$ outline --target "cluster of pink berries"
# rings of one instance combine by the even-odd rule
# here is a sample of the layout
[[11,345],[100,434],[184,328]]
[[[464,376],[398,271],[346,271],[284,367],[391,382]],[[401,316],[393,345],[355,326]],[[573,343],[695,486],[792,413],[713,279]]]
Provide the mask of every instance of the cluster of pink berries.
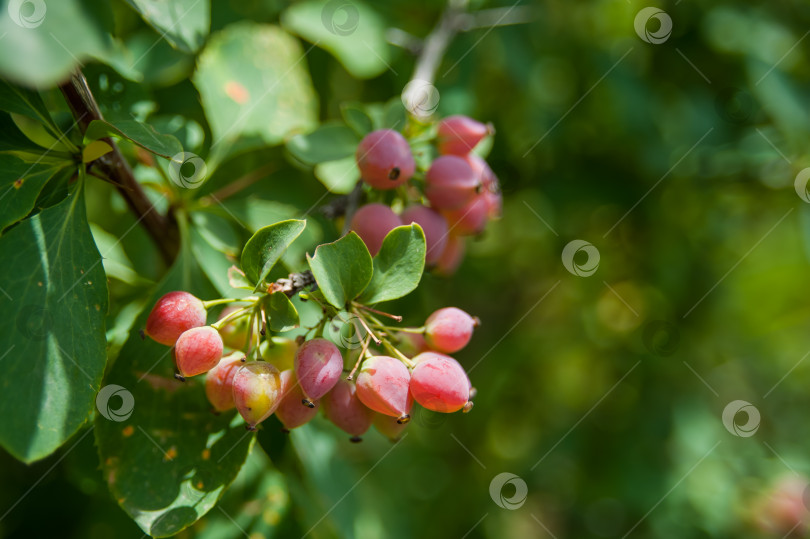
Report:
[[[489,220],[500,216],[502,203],[498,179],[485,161],[471,151],[492,131],[490,127],[465,116],[451,116],[439,121],[435,145],[439,154],[422,176],[421,193],[417,190],[405,197],[407,202],[416,202],[406,207],[398,216],[387,204],[373,203],[362,206],[352,217],[351,228],[362,238],[373,255],[378,251],[386,234],[395,227],[415,223],[422,227],[426,238],[426,263],[440,274],[451,275],[462,261],[465,247],[464,237],[481,234]],[[417,173],[415,161],[408,141],[398,132],[388,129],[370,132],[360,143],[356,152],[356,160],[364,182],[378,190],[390,190],[404,185]],[[429,205],[420,203],[424,197]]]
[[[470,340],[478,320],[458,308],[442,308],[430,315],[423,328],[403,328],[403,332],[421,339],[417,355],[409,359],[394,347],[388,348],[393,355],[376,355],[364,345],[354,369],[344,378],[344,358],[335,343],[321,337],[294,340],[277,337],[268,338],[260,347],[258,332],[254,335],[246,325],[237,323],[240,310],[230,307],[221,314],[218,323],[206,325],[206,304],[190,293],[170,292],[158,300],[147,320],[145,334],[158,342],[173,347],[177,376],[180,380],[207,372],[205,387],[207,397],[217,413],[236,408],[251,430],[274,413],[286,429],[293,429],[310,421],[322,405],[326,418],[357,440],[374,424],[380,432],[392,439],[397,439],[408,421],[414,401],[428,410],[446,413],[472,409],[472,389],[468,376],[460,364],[448,355],[462,349]],[[235,352],[223,357],[225,344],[246,348],[248,352]],[[261,350],[261,359],[246,361],[251,350]]]

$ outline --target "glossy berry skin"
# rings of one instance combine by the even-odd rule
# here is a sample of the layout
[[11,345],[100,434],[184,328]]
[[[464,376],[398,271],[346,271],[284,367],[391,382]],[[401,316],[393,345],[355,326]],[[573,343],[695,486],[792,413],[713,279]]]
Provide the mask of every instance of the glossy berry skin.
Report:
[[374,413],[373,426],[383,435],[393,442],[399,441],[402,437],[402,433],[409,423],[401,423],[395,418],[384,414]]
[[356,385],[358,398],[369,408],[380,413],[397,418],[404,423],[410,419],[409,415],[412,404],[412,400],[409,391],[410,374],[407,367],[399,360],[389,356],[374,356],[364,360],[357,378]]
[[486,201],[489,219],[496,219],[500,217],[502,212],[502,198],[499,181],[497,177],[488,165],[484,159],[474,154],[469,154],[465,159],[479,178],[483,187],[481,195]]
[[458,115],[454,115],[443,119],[438,123],[437,146],[440,154],[466,155],[490,132],[490,128],[484,124],[466,116]]
[[166,294],[158,300],[150,313],[146,323],[145,334],[160,343],[169,346],[173,346],[183,332],[193,328],[205,325],[206,321],[206,310],[201,300],[186,292],[180,291],[175,291]]
[[476,325],[476,320],[464,311],[454,307],[446,307],[433,312],[427,319],[425,323],[425,341],[432,350],[447,353],[453,353],[459,351],[469,343]]
[[444,250],[434,269],[435,274],[445,276],[449,276],[455,273],[463,260],[465,252],[465,242],[463,237],[450,235]]
[[428,410],[445,413],[454,412],[463,409],[469,400],[470,390],[470,382],[464,370],[456,360],[446,355],[434,352],[425,352],[413,358],[415,366],[412,372],[410,384],[410,391],[415,401]]
[[183,377],[193,376],[207,372],[217,366],[223,354],[223,342],[217,330],[210,326],[204,326],[190,329],[181,334],[175,345],[175,353],[176,367]]
[[301,345],[296,354],[294,366],[295,372],[301,388],[309,401],[319,399],[332,389],[339,379],[343,369],[343,359],[337,346],[328,340],[321,338],[317,338],[308,341]]
[[363,206],[357,210],[351,220],[351,230],[355,231],[365,243],[369,251],[372,256],[376,255],[379,251],[386,235],[393,229],[401,225],[402,223],[399,217],[386,205],[378,203],[371,203]]
[[352,436],[352,441],[360,441],[360,437],[370,428],[374,412],[368,408],[357,398],[355,384],[341,379],[329,393],[322,398],[325,417],[342,430]]
[[254,430],[257,424],[261,423],[275,411],[281,400],[281,386],[280,373],[275,367],[264,361],[245,362],[237,371],[233,380],[233,397],[236,408],[245,421],[249,430]]
[[356,153],[356,161],[363,180],[372,187],[383,190],[393,189],[407,182],[413,175],[415,168],[415,163],[408,142],[400,133],[389,129],[384,129],[371,132],[365,136],[358,146]]
[[287,430],[291,430],[307,423],[317,414],[320,404],[319,400],[313,401],[314,407],[302,406],[302,400],[306,397],[298,384],[293,370],[289,369],[280,372],[281,390],[282,396],[275,413],[278,418]]
[[425,235],[426,245],[426,264],[431,265],[435,264],[441,256],[447,242],[448,232],[448,225],[446,219],[440,214],[431,208],[421,205],[412,205],[403,211],[400,217],[403,224],[417,223],[422,228]]
[[215,410],[220,412],[232,409],[235,405],[233,399],[233,390],[232,386],[234,376],[239,368],[243,365],[244,354],[239,351],[221,359],[217,365],[206,374],[205,385],[205,390],[207,398]]
[[452,155],[447,155],[436,158],[431,165],[426,175],[425,195],[433,207],[439,210],[452,210],[460,208],[472,200],[475,195],[482,189],[480,179],[464,158]]
[[294,368],[294,362],[296,353],[298,349],[298,345],[294,339],[284,337],[274,336],[267,340],[260,346],[260,351],[262,358],[272,364],[281,371],[283,371]]
[[483,192],[480,194],[476,194],[472,200],[460,208],[455,210],[447,210],[443,213],[449,224],[451,233],[455,235],[477,235],[483,232],[489,219],[490,211],[490,203],[487,197],[487,193]]

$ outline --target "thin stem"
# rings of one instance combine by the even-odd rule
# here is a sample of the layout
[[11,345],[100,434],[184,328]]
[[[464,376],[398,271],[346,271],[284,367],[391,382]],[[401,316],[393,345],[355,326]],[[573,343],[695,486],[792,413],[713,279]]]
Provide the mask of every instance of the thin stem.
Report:
[[414,363],[386,340],[382,344],[389,352],[393,354],[410,368],[414,368]]
[[380,329],[390,333],[391,332],[395,332],[415,334],[423,334],[425,330],[424,326],[419,328],[405,327],[403,328],[374,324],[375,329]]
[[204,307],[206,310],[213,306],[230,303],[239,302],[254,302],[259,298],[253,297],[246,298],[227,298],[205,301],[202,302]]
[[402,316],[390,314],[367,306],[356,302],[351,302],[354,306],[376,314],[390,318],[398,322],[402,322]]
[[363,346],[357,361],[349,374],[346,379],[350,381],[354,379],[354,376],[360,365],[364,359],[370,342],[370,336],[367,336],[363,343]]
[[422,50],[418,58],[412,79],[425,81],[431,85],[434,81],[437,70],[452,39],[460,29],[459,20],[466,11],[468,0],[449,0],[448,5],[437,24],[425,40]]
[[218,331],[225,325],[230,322],[234,320],[248,315],[253,306],[251,305],[238,310],[217,321],[210,326]]
[[356,319],[360,321],[360,323],[364,328],[367,332],[370,337],[374,340],[375,344],[379,345],[383,342],[373,331],[366,322],[363,316],[356,312],[357,316]]

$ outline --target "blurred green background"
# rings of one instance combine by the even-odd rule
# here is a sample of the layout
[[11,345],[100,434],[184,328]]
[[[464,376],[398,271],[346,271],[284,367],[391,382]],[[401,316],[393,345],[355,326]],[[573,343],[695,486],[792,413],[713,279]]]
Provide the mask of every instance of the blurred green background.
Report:
[[[298,463],[286,456],[274,466],[258,445],[220,507],[179,536],[208,538],[269,537],[557,537],[718,538],[803,536],[805,474],[810,474],[807,429],[810,335],[805,327],[810,311],[805,290],[810,249],[810,210],[793,185],[797,174],[807,166],[810,5],[803,1],[755,2],[678,1],[656,3],[672,21],[671,34],[658,44],[644,41],[661,33],[660,20],[633,28],[644,1],[546,1],[517,3],[471,1],[469,11],[493,9],[518,24],[462,31],[451,43],[436,76],[439,115],[462,113],[493,124],[497,132],[488,161],[503,183],[505,216],[472,243],[459,273],[449,280],[426,275],[418,292],[391,307],[414,326],[438,306],[457,305],[484,321],[468,348],[457,354],[479,392],[470,415],[418,416],[396,447],[373,431],[357,446],[322,418],[294,433]],[[141,119],[177,136],[202,155],[211,155],[212,130],[192,78],[196,55],[173,48],[124,1],[110,2],[116,46],[82,59],[86,75],[107,118]],[[141,537],[143,535],[110,496],[90,437],[29,467],[0,452],[0,537]],[[331,52],[300,39],[323,121],[340,118],[341,102],[380,102],[397,98],[414,71],[414,55],[379,38],[391,27],[423,39],[440,17],[444,1],[392,0],[360,6],[377,33],[357,35],[352,47]],[[232,197],[233,205],[252,197],[289,204],[304,213],[326,192],[310,171],[290,164],[282,147],[253,142],[224,151],[206,193],[258,169],[262,179]],[[288,15],[297,3],[268,0],[212,0],[208,44],[226,32],[239,46],[235,23],[280,24],[298,36],[322,21]],[[135,222],[109,184],[89,182],[89,220],[115,239]],[[111,282],[110,343],[122,344],[115,325],[141,308],[148,282]],[[157,280],[165,271],[146,234],[137,226],[121,245],[128,265],[146,279]],[[760,412],[761,422],[753,436],[735,436],[722,424],[723,409],[734,400],[748,401]],[[596,246],[600,265],[591,276],[575,276],[562,264],[563,247],[577,238]],[[332,223],[313,212],[323,242],[340,233]],[[505,471],[518,478],[490,496],[491,481]],[[142,56],[133,73],[120,59]],[[579,252],[573,263],[583,265],[588,255]],[[148,169],[138,169],[139,179],[148,182]]]

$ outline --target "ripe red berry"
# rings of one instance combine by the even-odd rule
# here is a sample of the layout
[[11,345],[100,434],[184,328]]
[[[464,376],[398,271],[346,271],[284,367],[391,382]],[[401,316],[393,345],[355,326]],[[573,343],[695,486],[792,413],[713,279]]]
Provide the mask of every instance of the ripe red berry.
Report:
[[436,158],[431,165],[426,175],[425,194],[433,207],[440,210],[451,210],[459,208],[470,202],[481,188],[481,181],[464,158],[452,155],[447,155]]
[[341,378],[330,392],[326,394],[322,400],[326,417],[339,428],[352,436],[351,440],[358,443],[362,435],[370,428],[374,412],[369,409],[357,398],[355,384]]
[[486,125],[471,118],[460,115],[450,116],[440,121],[438,125],[437,145],[440,154],[466,155],[490,132],[490,128]]
[[386,235],[393,229],[401,225],[402,223],[399,217],[386,205],[378,203],[372,203],[363,206],[357,210],[351,220],[351,230],[355,231],[365,243],[369,251],[372,256],[376,255],[379,251]]
[[215,410],[220,411],[225,411],[234,408],[233,391],[233,378],[237,371],[243,364],[244,354],[240,352],[236,352],[221,359],[217,365],[207,373],[205,381],[205,390],[207,398]]
[[215,367],[219,362],[223,353],[223,343],[218,331],[210,326],[204,326],[190,329],[182,333],[175,344],[175,356],[177,369],[184,378],[204,373]]
[[280,402],[275,412],[276,415],[286,429],[291,430],[309,422],[317,414],[320,404],[320,400],[315,400],[312,408],[302,405],[302,401],[305,397],[303,392],[295,377],[294,371],[289,369],[280,372],[281,392],[282,394]]
[[369,408],[380,413],[398,418],[400,422],[405,423],[410,419],[409,415],[412,401],[409,391],[410,374],[407,367],[400,361],[392,357],[386,356],[373,356],[363,361],[356,383],[358,398]]
[[301,387],[309,402],[307,406],[312,404],[311,400],[319,399],[335,386],[343,369],[343,359],[337,346],[328,340],[321,338],[317,338],[308,341],[301,345],[296,354],[295,363],[295,373]]
[[488,220],[490,212],[490,204],[485,191],[474,196],[472,200],[463,206],[455,210],[447,210],[443,212],[449,224],[450,230],[454,235],[477,235],[483,232]]
[[454,359],[446,355],[434,352],[425,352],[413,358],[415,366],[412,372],[410,384],[410,391],[414,399],[422,406],[427,409],[438,412],[449,413],[457,411],[465,407],[469,401],[470,389],[470,381],[460,364]]
[[261,423],[275,411],[281,401],[281,384],[279,371],[269,363],[262,361],[245,362],[237,371],[233,380],[233,397],[236,408],[245,421],[249,430],[254,430],[257,424]]
[[393,442],[399,441],[402,437],[402,433],[409,423],[400,423],[398,419],[384,414],[374,413],[373,424],[379,432]]
[[494,219],[499,218],[501,214],[502,202],[502,198],[499,181],[497,177],[488,165],[484,159],[474,154],[469,154],[465,158],[473,170],[480,179],[483,189],[481,194],[487,202],[488,212],[489,218]]
[[446,307],[433,312],[427,319],[425,325],[425,340],[431,349],[446,353],[453,353],[460,350],[466,346],[470,340],[477,321],[467,313],[460,309],[453,307]]
[[400,217],[403,224],[417,223],[422,228],[425,235],[426,245],[426,264],[431,265],[435,264],[441,256],[447,242],[448,230],[448,226],[447,222],[443,216],[431,208],[421,205],[412,205],[403,211]]
[[451,235],[448,238],[447,244],[434,270],[438,274],[444,276],[449,276],[455,273],[463,260],[465,251],[465,243],[463,237]]
[[169,346],[173,346],[183,332],[192,328],[203,326],[206,322],[206,310],[201,300],[189,293],[181,291],[175,291],[166,294],[157,301],[146,322],[145,334],[160,343]]
[[411,150],[405,138],[398,132],[388,129],[374,131],[365,136],[358,146],[356,153],[356,160],[363,180],[372,187],[383,190],[392,189],[405,183],[414,174],[415,164]]

